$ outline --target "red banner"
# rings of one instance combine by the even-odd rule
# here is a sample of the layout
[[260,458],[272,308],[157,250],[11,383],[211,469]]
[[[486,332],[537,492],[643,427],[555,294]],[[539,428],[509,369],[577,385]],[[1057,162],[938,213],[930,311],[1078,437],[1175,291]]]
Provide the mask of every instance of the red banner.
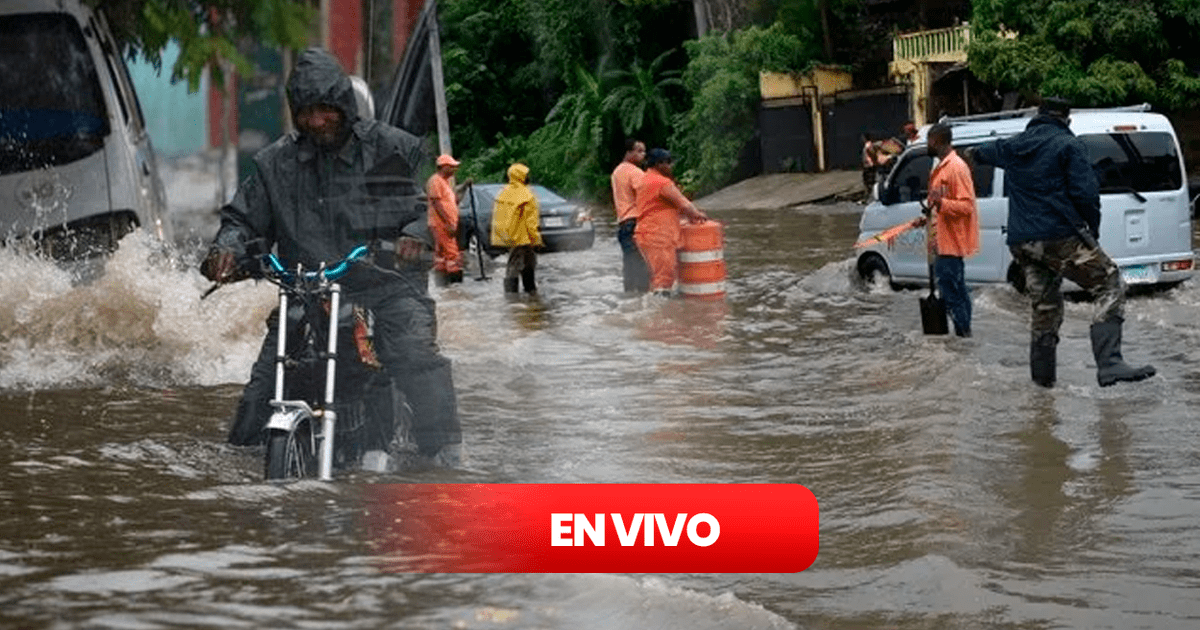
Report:
[[403,572],[487,572],[750,573],[786,573],[803,571],[815,560],[819,547],[817,502],[811,491],[797,484],[431,484],[427,485],[383,485],[370,487],[371,510],[367,525],[371,540],[379,545],[388,569]]

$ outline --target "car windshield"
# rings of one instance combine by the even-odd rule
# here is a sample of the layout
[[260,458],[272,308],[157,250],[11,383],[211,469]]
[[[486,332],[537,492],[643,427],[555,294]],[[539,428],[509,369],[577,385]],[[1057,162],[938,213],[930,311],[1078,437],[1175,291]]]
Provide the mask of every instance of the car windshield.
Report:
[[69,163],[87,156],[100,149],[104,138],[109,132],[106,110],[97,71],[79,26],[71,16],[63,13],[31,13],[0,16],[0,86],[0,175]]
[[1140,132],[1134,133],[1084,134],[1079,137],[1087,147],[1100,188],[1102,192],[1126,192],[1130,190],[1141,192],[1176,190],[1182,188],[1183,183],[1180,165],[1175,143],[1171,135],[1164,132]]

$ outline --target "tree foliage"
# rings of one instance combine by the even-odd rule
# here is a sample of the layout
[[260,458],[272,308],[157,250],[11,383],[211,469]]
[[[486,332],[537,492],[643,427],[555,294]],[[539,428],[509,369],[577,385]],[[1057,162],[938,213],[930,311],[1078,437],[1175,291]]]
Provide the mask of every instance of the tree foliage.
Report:
[[[466,161],[463,171],[476,178],[501,179],[507,166],[502,160],[521,161],[530,166],[532,177],[570,195],[602,195],[607,188],[607,173],[618,160],[623,134],[622,115],[630,123],[637,117],[630,102],[621,96],[610,98],[612,90],[628,96],[626,85],[647,95],[653,92],[639,84],[649,71],[656,90],[669,90],[671,72],[681,70],[682,56],[663,55],[687,37],[674,18],[681,7],[677,3],[637,2],[635,6],[603,0],[442,0],[439,5],[447,99],[456,150]],[[658,94],[643,113],[639,131],[646,127],[666,140],[672,115],[684,104],[686,95],[680,92]],[[653,58],[660,64],[651,71],[640,60]]]
[[709,192],[732,180],[743,148],[754,137],[756,112],[759,100],[758,79],[760,71],[797,72],[807,70],[813,60],[804,56],[804,50],[811,50],[799,37],[787,33],[779,23],[765,29],[754,27],[728,34],[718,34],[685,43],[690,60],[683,76],[683,82],[692,96],[692,108],[677,120],[672,144],[679,156],[677,170],[685,184],[697,193]]
[[1068,97],[1081,106],[1115,105],[1149,102],[1163,109],[1176,110],[1200,104],[1200,51],[1190,43],[1200,26],[1200,3],[1193,0],[1131,0],[1125,3],[1108,0],[974,0],[973,25],[975,36],[969,52],[971,68],[981,79],[1003,90]]
[[616,113],[621,125],[621,130],[626,137],[657,138],[664,137],[672,121],[673,105],[670,93],[677,88],[682,89],[683,83],[678,70],[664,70],[665,61],[676,51],[668,50],[645,66],[638,58],[632,62],[628,70],[620,69],[610,71],[604,76],[613,86],[606,95],[603,104],[604,111]]
[[223,85],[223,62],[230,62],[242,73],[252,73],[253,65],[238,49],[238,42],[247,39],[287,48],[302,48],[312,31],[316,13],[306,0],[84,0],[90,5],[104,10],[119,46],[129,57],[140,55],[161,71],[161,53],[170,41],[175,40],[180,46],[180,56],[171,70],[171,80],[186,80],[190,90],[197,91],[204,69],[212,71],[214,85]]
[[562,152],[564,160],[553,169],[560,178],[569,177],[576,181],[562,181],[559,185],[568,185],[571,191],[589,192],[586,181],[580,181],[578,176],[598,170],[598,159],[605,131],[605,95],[599,78],[577,65],[574,69],[574,76],[571,89],[562,95],[546,117],[545,133],[559,140],[555,153]]

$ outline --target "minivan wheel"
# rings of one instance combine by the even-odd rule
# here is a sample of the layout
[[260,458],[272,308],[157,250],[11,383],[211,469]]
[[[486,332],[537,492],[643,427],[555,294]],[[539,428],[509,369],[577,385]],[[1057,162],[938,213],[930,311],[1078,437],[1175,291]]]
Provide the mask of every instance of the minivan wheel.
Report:
[[859,258],[857,265],[857,271],[861,280],[867,285],[871,285],[875,284],[881,280],[885,280],[890,285],[892,284],[889,270],[885,260],[877,254],[866,254]]

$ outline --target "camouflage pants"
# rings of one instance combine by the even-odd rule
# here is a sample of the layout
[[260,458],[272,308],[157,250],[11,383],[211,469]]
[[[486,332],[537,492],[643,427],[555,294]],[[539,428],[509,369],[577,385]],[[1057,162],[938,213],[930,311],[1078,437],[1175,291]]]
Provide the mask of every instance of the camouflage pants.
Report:
[[1033,241],[1009,246],[1013,258],[1024,270],[1027,293],[1032,301],[1031,333],[1034,340],[1046,333],[1057,334],[1063,319],[1063,302],[1060,285],[1065,277],[1094,296],[1093,324],[1123,318],[1123,310],[1125,289],[1118,267],[1101,248],[1086,246],[1078,236],[1063,239],[1044,241]]

